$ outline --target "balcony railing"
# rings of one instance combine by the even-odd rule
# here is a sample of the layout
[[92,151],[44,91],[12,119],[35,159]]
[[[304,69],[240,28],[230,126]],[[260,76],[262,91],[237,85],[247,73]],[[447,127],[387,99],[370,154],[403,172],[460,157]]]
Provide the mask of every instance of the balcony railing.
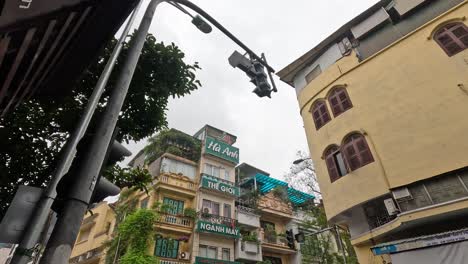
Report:
[[237,244],[235,248],[235,259],[238,260],[244,260],[257,262],[262,261],[262,250],[259,242],[253,241],[243,241],[243,239],[238,239],[236,243],[238,243]]
[[157,184],[159,182],[169,185],[182,188],[191,190],[196,191],[196,186],[194,182],[190,180],[186,177],[175,174],[169,174],[165,173],[167,174],[162,174],[157,177],[153,182],[153,184]]
[[238,220],[227,217],[211,214],[210,214],[199,212],[198,214],[200,219],[204,221],[211,222],[209,223],[222,224],[231,227],[236,227],[237,223],[237,221]]
[[260,217],[257,213],[257,210],[255,209],[239,205],[237,207],[237,220],[239,224],[256,228],[260,227]]
[[159,212],[159,215],[158,222],[163,223],[180,226],[191,228],[193,227],[193,219],[189,217],[182,216],[170,214],[162,212]]
[[189,261],[183,260],[169,259],[163,258],[159,258],[159,262],[157,263],[162,264],[188,264],[191,262]]
[[263,233],[263,237],[261,237],[262,241],[262,242],[281,246],[288,247],[287,245],[287,241],[285,237],[277,235],[275,232],[270,231],[266,231]]

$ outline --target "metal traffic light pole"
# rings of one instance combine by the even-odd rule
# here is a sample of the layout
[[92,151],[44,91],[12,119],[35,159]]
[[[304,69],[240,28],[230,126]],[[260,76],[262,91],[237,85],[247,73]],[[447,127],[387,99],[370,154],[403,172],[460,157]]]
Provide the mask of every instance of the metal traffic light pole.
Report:
[[[126,59],[123,64],[122,69],[110,97],[101,122],[98,127],[90,148],[89,153],[76,173],[76,181],[71,188],[69,195],[70,199],[66,201],[64,208],[60,215],[40,263],[45,264],[52,263],[63,264],[68,263],[81,223],[97,181],[99,172],[103,164],[104,157],[110,142],[134,72],[157,6],[167,0],[152,0],[146,10],[145,14],[133,39]],[[274,72],[274,69],[233,35],[213,18],[196,5],[186,0],[170,0],[169,3],[179,3],[193,10],[205,18],[209,21],[232,40],[240,46],[252,57],[266,67],[269,71]]]
[[57,193],[56,189],[61,179],[68,171],[75,156],[77,146],[86,131],[103,92],[118,57],[122,49],[124,42],[141,6],[142,1],[140,1],[135,8],[126,25],[119,40],[116,45],[89,99],[85,110],[77,126],[73,132],[61,153],[59,161],[45,192],[38,204],[23,234],[17,250],[10,263],[13,264],[25,264],[29,262],[31,258],[30,254],[25,254],[22,252],[31,252],[39,241],[41,234],[47,222],[52,204],[57,197]]

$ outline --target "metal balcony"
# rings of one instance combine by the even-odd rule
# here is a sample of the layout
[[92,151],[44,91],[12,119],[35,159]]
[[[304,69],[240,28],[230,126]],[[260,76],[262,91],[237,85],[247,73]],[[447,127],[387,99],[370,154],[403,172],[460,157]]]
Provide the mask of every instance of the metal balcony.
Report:
[[237,208],[237,219],[238,223],[247,229],[255,229],[260,227],[260,217],[257,213],[256,215],[256,210],[251,208],[239,205],[235,208]]
[[236,243],[235,252],[235,259],[242,262],[243,261],[256,261],[254,262],[262,261],[262,251],[261,246],[259,242],[247,241],[243,241],[242,239],[238,239]]

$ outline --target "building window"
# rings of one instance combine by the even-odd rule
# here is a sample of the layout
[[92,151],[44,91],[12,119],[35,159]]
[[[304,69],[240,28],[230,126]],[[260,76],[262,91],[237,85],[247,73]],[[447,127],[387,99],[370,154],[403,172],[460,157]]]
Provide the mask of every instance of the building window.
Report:
[[337,87],[339,88],[334,88],[330,93],[328,97],[328,100],[330,104],[330,105],[335,118],[336,117],[352,107],[352,104],[347,92],[345,88],[343,87]]
[[223,248],[222,251],[222,260],[230,261],[230,249],[226,248]]
[[202,208],[203,206],[202,212],[205,213],[206,208],[208,208],[209,214],[219,216],[220,210],[220,204],[209,200],[203,199],[203,203]]
[[224,217],[231,218],[231,205],[229,204],[224,204]]
[[149,197],[146,197],[146,198],[140,201],[140,208],[145,209],[148,207]]
[[272,264],[282,264],[282,262],[281,258],[266,256],[264,256],[263,259],[264,261],[268,261]]
[[372,154],[364,137],[362,134],[352,134],[345,139],[342,147],[342,151],[344,154],[346,162],[350,171],[353,171],[370,163],[374,161]]
[[458,22],[449,24],[438,30],[434,36],[434,38],[437,42],[447,54],[448,56],[452,56],[464,50],[468,47],[468,27],[464,23]]
[[172,258],[174,259],[178,258],[179,241],[174,239],[169,239],[160,237],[156,239],[154,255],[160,257],[168,258]]
[[312,114],[313,119],[317,130],[319,129],[331,120],[326,104],[324,100],[319,100],[313,104],[311,109],[310,111]]
[[183,214],[184,208],[184,201],[175,200],[170,198],[164,197],[163,201],[163,205],[166,205],[167,209],[164,211],[167,213],[175,215],[182,214]]
[[219,178],[221,173],[221,168],[207,163],[205,163],[205,165],[204,172],[209,175],[212,176]]
[[83,229],[79,234],[78,242],[82,242],[87,241],[91,232],[92,227],[88,227],[90,228]]
[[318,65],[314,67],[305,77],[307,84],[309,83],[320,75],[322,72],[320,65]]
[[335,145],[334,146],[327,148],[327,149],[324,154],[325,159],[331,182],[333,182],[337,180],[348,173],[345,161],[339,147]]
[[161,172],[168,173],[182,174],[183,175],[188,177],[193,180],[194,178],[195,180],[196,170],[197,170],[195,166],[188,164],[175,160],[167,158],[163,158],[161,166]]
[[217,248],[212,246],[202,245],[200,245],[199,248],[199,256],[202,257],[214,259],[217,259]]

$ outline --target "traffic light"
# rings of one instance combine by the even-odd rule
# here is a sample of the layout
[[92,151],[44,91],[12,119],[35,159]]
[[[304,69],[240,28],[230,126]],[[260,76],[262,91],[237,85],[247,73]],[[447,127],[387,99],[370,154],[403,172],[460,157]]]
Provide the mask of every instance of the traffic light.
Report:
[[[116,131],[114,134],[113,139],[107,150],[98,178],[97,178],[92,197],[88,204],[98,203],[107,197],[117,195],[121,189],[105,178],[101,176],[103,171],[107,168],[114,165],[125,157],[131,155],[131,152],[125,148],[122,144],[115,140]],[[68,197],[68,193],[70,186],[74,183],[75,175],[82,165],[85,157],[89,154],[90,144],[91,144],[93,135],[87,134],[80,141],[77,147],[77,152],[72,164],[67,174],[62,177],[57,187],[57,197],[52,206],[52,210],[58,213],[60,212],[64,202]]]
[[291,229],[286,231],[286,238],[288,247],[294,250],[295,250],[295,246],[293,230]]
[[247,58],[235,50],[234,53],[230,56],[228,60],[231,66],[241,69],[243,71],[250,77],[251,81],[256,87],[253,91],[255,93],[260,97],[266,96],[271,98],[271,94],[272,90],[267,78],[267,76],[265,72],[264,65],[260,62],[256,60],[251,60]]

